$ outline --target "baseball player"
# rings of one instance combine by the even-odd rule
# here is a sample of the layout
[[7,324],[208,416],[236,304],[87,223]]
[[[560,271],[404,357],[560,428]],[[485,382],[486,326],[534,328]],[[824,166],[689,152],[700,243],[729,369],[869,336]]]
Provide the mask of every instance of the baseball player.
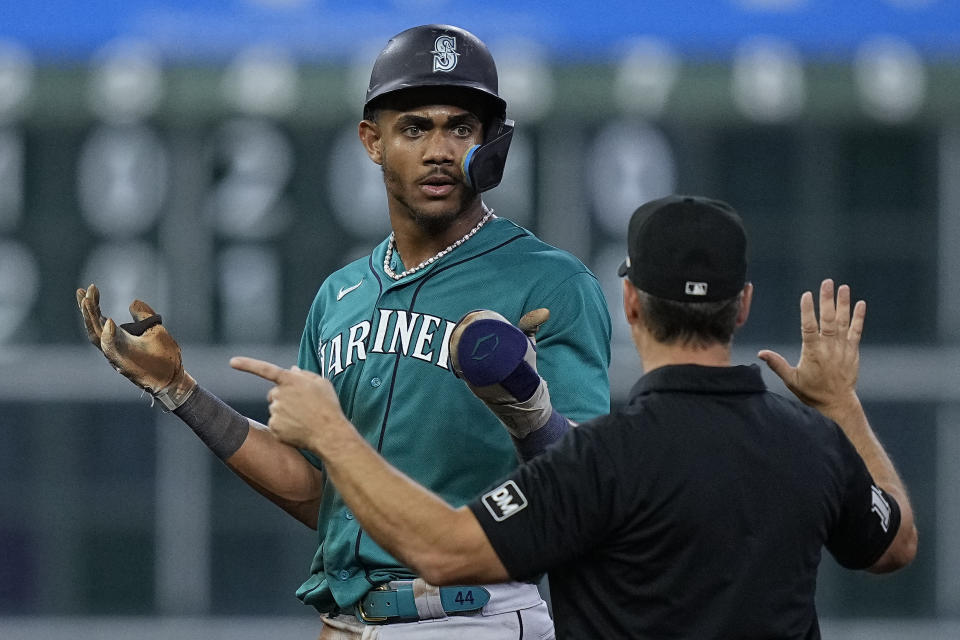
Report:
[[[373,537],[433,583],[519,579],[549,570],[557,638],[786,638],[820,638],[814,599],[818,563],[824,546],[844,567],[887,573],[912,562],[918,539],[905,487],[869,425],[855,390],[866,304],[851,306],[850,287],[821,283],[818,321],[810,292],[801,297],[802,353],[796,368],[775,352],[761,351],[759,355],[808,407],[766,391],[758,366],[730,366],[732,332],[747,321],[753,290],[746,275],[746,237],[740,220],[729,204],[704,198],[669,197],[641,205],[630,222],[623,307],[645,370],[624,410],[583,424],[470,504],[455,510],[387,465],[357,434],[343,415],[327,381],[308,372],[284,370],[265,362],[237,357],[231,364],[273,381],[270,425],[277,437],[319,454],[342,496]],[[483,335],[516,333],[504,322],[487,316],[458,329],[457,367],[485,393],[529,372],[511,348],[491,352],[504,366],[466,364]]]
[[[469,32],[447,25],[426,25],[405,31],[393,38],[375,61],[358,133],[371,160],[382,167],[392,233],[367,256],[335,272],[322,283],[307,316],[297,366],[329,380],[341,406],[369,446],[409,477],[456,505],[464,504],[518,465],[518,454],[529,458],[569,428],[569,419],[579,421],[609,410],[608,379],[610,320],[596,277],[576,258],[547,244],[486,206],[480,195],[500,182],[513,128],[497,90],[496,66],[485,45]],[[553,638],[552,621],[533,580],[437,588],[425,581],[369,538],[329,478],[329,469],[316,453],[278,440],[264,427],[240,415],[195,382],[183,366],[179,348],[152,309],[138,300],[129,307],[135,322],[120,327],[100,314],[99,293],[94,285],[76,292],[89,336],[114,367],[188,424],[217,456],[248,483],[319,533],[319,548],[297,597],[323,614],[323,638],[531,638]],[[544,386],[488,401],[500,410],[522,415],[527,405],[540,407],[532,418],[502,422],[451,371],[449,340],[459,318],[477,308],[493,309],[537,337],[536,366],[550,382],[558,416],[542,411],[551,402]],[[498,349],[499,340],[475,340],[472,357],[481,359]]]

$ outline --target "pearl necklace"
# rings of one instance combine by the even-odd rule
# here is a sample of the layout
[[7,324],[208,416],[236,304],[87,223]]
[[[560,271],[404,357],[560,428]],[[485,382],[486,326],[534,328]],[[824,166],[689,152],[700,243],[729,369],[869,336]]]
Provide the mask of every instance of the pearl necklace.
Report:
[[484,205],[485,214],[481,219],[477,225],[461,238],[432,257],[420,263],[416,266],[408,269],[398,274],[394,272],[390,265],[395,246],[395,233],[391,232],[388,242],[383,267],[385,273],[394,280],[399,280],[408,275],[410,275],[426,267],[445,256],[468,240],[477,233],[484,224],[489,220],[496,217],[493,210],[489,209]]

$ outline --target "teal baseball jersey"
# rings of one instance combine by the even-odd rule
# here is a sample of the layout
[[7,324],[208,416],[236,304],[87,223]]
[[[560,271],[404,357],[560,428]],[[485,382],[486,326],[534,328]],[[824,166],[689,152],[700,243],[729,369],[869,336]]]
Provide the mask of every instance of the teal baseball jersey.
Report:
[[[537,367],[547,381],[555,408],[577,422],[610,412],[608,379],[610,320],[605,300],[595,276],[574,256],[543,243],[528,231],[503,218],[493,218],[466,242],[431,265],[395,281],[383,272],[387,240],[366,256],[331,274],[320,288],[309,312],[299,354],[299,366],[328,377],[338,393],[343,411],[367,441],[394,466],[456,507],[467,503],[517,466],[518,460],[511,439],[499,421],[450,370],[448,343],[453,326],[468,311],[483,308],[497,311],[515,324],[525,312],[547,306],[552,314],[537,334]],[[323,612],[350,607],[372,587],[390,580],[416,577],[364,534],[332,483],[325,484],[318,522],[320,545],[311,567],[311,576],[296,593],[301,600]],[[394,252],[392,268],[397,274],[405,269]],[[322,463],[309,452],[303,454],[320,469]]]

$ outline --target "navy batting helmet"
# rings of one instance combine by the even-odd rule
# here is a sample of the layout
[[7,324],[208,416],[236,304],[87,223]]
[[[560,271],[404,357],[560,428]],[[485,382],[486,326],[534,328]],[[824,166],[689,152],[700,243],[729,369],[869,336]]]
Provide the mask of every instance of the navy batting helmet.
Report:
[[366,95],[365,117],[381,97],[409,89],[432,87],[455,87],[474,92],[491,111],[490,115],[501,120],[505,118],[506,102],[498,96],[498,78],[495,63],[485,44],[470,32],[454,26],[434,24],[415,27],[402,32],[391,39],[375,61]]
[[408,91],[436,89],[453,98],[452,90],[462,96],[466,95],[471,107],[484,122],[484,141],[467,152],[461,162],[464,178],[468,185],[480,193],[500,184],[514,128],[514,121],[506,119],[506,103],[498,94],[498,77],[495,63],[485,44],[470,32],[450,25],[423,25],[406,30],[392,38],[374,63],[364,105],[364,119],[371,119],[375,109],[394,98],[402,102]]

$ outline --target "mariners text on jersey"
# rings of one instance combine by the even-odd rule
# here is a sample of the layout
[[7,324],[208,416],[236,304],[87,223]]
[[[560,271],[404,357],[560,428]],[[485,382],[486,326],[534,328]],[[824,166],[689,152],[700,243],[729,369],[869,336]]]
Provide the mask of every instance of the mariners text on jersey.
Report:
[[379,354],[399,354],[405,357],[412,357],[445,369],[449,369],[449,340],[456,323],[435,316],[403,310],[379,309],[375,320],[376,325],[371,328],[371,322],[366,320],[352,326],[347,330],[320,344],[317,351],[322,374],[330,379],[360,361],[366,360],[368,352]]

